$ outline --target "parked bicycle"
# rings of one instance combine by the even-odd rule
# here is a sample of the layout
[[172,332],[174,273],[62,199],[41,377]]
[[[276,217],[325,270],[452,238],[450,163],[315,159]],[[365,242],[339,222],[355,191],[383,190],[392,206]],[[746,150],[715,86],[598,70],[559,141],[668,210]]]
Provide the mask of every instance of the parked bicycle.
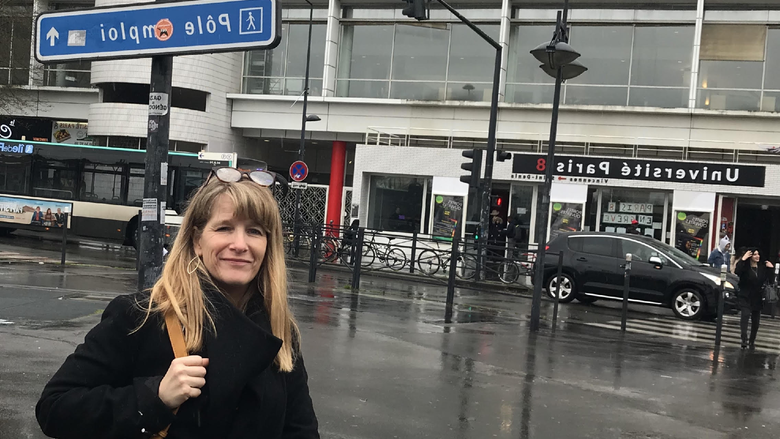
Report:
[[[442,257],[443,251],[439,251],[431,249],[428,249],[421,252],[417,260],[418,267],[420,271],[429,276],[433,276],[441,270],[446,274],[450,267],[451,261],[451,253],[447,252],[446,256]],[[477,259],[475,255],[468,253],[461,252],[458,256],[455,275],[460,279],[469,280],[475,278],[477,263]]]
[[526,252],[519,255],[517,260],[513,259],[506,259],[498,266],[498,276],[500,281],[506,284],[511,284],[517,282],[521,276],[529,275],[532,272],[535,259],[535,254]]

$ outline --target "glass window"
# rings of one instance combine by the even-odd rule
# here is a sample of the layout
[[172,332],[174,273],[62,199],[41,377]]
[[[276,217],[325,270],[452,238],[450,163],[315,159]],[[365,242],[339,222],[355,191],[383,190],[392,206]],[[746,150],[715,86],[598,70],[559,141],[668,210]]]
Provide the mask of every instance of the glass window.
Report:
[[689,90],[686,88],[648,88],[632,86],[629,91],[629,106],[653,107],[668,108],[683,108],[688,106]]
[[443,87],[444,84],[440,82],[407,82],[393,81],[391,85],[391,90],[390,97],[394,99],[427,100],[427,101],[444,100],[445,89]]
[[393,54],[392,79],[397,80],[446,80],[447,57],[449,38],[449,30],[419,25],[404,25],[396,25],[394,50]]
[[368,227],[370,228],[388,231],[411,232],[420,230],[421,219],[424,215],[423,209],[425,198],[424,190],[425,184],[425,179],[421,178],[393,176],[383,176],[375,175],[370,177]]
[[551,41],[554,29],[553,25],[534,26],[518,25],[511,28],[510,42],[509,47],[509,58],[507,74],[507,83],[546,83],[553,84],[555,80],[543,72],[539,67],[540,63],[529,52],[542,43]]
[[0,191],[8,193],[21,194],[28,194],[29,186],[31,167],[31,157],[0,156]]
[[32,17],[16,17],[13,23],[12,48],[12,72],[11,83],[15,85],[28,85],[29,81],[29,70],[31,54],[32,22]]
[[[662,225],[666,202],[666,193],[662,192],[631,190],[633,189],[603,188],[602,191],[600,231],[620,233],[634,233],[653,237],[658,240],[663,240]],[[637,224],[631,225],[634,220]]]
[[554,96],[554,85],[528,84],[507,84],[506,92],[506,98],[507,102],[522,103],[530,103],[534,104],[547,103],[552,104]]
[[[308,24],[301,24],[283,23],[282,28],[282,41],[278,47],[272,50],[247,51],[245,55],[243,89],[245,93],[256,94],[289,95],[297,95],[303,93],[305,74],[306,58],[308,47]],[[312,41],[311,48],[309,93],[316,95],[322,93],[322,77],[324,65],[324,58],[326,34],[326,25],[321,23],[312,24]]]
[[71,87],[77,87],[88,88],[91,86],[90,81],[90,75],[91,63],[87,61],[78,61],[69,63],[45,66],[44,86]]
[[629,26],[573,26],[570,35],[570,42],[581,54],[581,61],[586,64],[589,70],[585,74],[568,81],[572,84],[628,85],[633,27]]
[[338,75],[339,79],[389,79],[392,53],[394,25],[382,25],[380,26],[344,26],[342,40],[340,47],[340,57]]
[[[452,26],[450,47],[449,68],[447,74],[447,81],[474,81],[492,83],[495,60],[495,49],[466,25],[456,24]],[[480,29],[498,42],[500,29],[499,25],[480,25]]]
[[716,110],[729,110],[758,111],[761,92],[760,90],[751,91],[741,90],[729,90],[701,89],[698,91],[697,106],[701,108]]
[[763,70],[763,63],[754,61],[711,61],[701,60],[700,65],[699,86],[704,89],[761,89]]
[[649,262],[650,257],[655,256],[662,258],[662,261],[666,262],[666,258],[654,248],[641,243],[626,239],[619,240],[622,246],[620,254],[624,255],[628,253],[632,254],[632,262]]
[[[288,27],[287,42],[286,67],[285,77],[296,77],[305,78],[305,73],[306,59],[308,44],[308,24],[290,24]],[[324,58],[326,35],[326,24],[313,24],[312,29],[310,65],[310,78],[322,78],[324,62]]]
[[603,256],[615,257],[615,252],[613,248],[614,238],[602,237],[577,237],[575,238],[570,238],[569,242],[577,241],[581,240],[581,243],[575,243],[576,246],[580,246],[582,252],[585,253]]
[[90,201],[104,203],[119,204],[123,204],[122,193],[124,166],[115,166],[86,163],[82,175],[82,182],[81,186],[80,199],[84,201]]
[[628,87],[607,87],[567,85],[564,103],[574,105],[606,105],[625,106],[627,97]]
[[130,175],[128,185],[127,205],[142,207],[144,191],[144,176],[145,172],[144,168],[130,168]]
[[33,162],[32,196],[67,199],[73,201],[78,190],[76,186],[78,171],[78,160],[61,161],[55,160],[47,160],[40,158]]
[[691,63],[694,27],[690,26],[682,27],[670,27],[666,26],[650,27],[636,26],[634,36],[634,45],[632,57],[631,80],[632,85],[689,87],[690,81]]
[[766,64],[766,72],[764,82],[764,88],[769,89],[780,90],[780,29],[768,29],[767,33]]
[[531,216],[533,208],[532,204],[534,187],[526,185],[513,184],[511,191],[510,210],[508,219],[513,219],[515,224],[520,224],[514,231],[514,238],[516,243],[516,247],[526,248],[531,240],[531,232],[530,228]]

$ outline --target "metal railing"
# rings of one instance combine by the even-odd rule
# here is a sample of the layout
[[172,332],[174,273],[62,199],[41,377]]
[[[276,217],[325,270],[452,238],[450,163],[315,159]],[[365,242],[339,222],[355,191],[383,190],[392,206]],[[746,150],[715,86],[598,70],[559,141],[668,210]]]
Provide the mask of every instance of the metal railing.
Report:
[[[499,236],[478,240],[472,235],[466,235],[465,239],[454,240],[450,238],[417,233],[398,233],[362,228],[336,227],[331,225],[309,224],[299,224],[297,228],[290,224],[284,224],[284,246],[288,260],[310,264],[310,270],[316,273],[317,268],[323,266],[341,266],[358,273],[387,272],[425,277],[446,284],[450,282],[453,252],[455,256],[454,277],[458,283],[470,283],[485,282],[519,287],[527,283],[537,254],[526,246],[508,247],[505,238]],[[485,256],[480,259],[483,247]],[[296,241],[296,229],[299,235]]]

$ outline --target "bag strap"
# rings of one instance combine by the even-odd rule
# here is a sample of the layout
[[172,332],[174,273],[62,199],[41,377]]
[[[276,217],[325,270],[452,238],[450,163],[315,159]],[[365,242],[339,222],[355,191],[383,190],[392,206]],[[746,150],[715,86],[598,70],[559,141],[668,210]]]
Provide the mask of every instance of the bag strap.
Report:
[[[165,317],[166,327],[175,358],[183,357],[188,355],[181,325],[179,320],[175,312],[168,312]],[[159,438],[163,439],[167,437],[170,424],[158,433],[152,437],[154,439]],[[178,407],[172,411],[175,415],[178,411]]]

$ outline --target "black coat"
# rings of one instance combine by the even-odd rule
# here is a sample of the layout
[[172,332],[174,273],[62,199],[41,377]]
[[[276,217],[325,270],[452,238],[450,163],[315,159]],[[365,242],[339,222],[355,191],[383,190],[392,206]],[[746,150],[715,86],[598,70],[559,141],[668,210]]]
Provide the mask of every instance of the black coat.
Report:
[[762,288],[764,284],[770,277],[773,272],[766,265],[766,261],[762,261],[758,263],[755,272],[750,265],[750,261],[739,260],[735,268],[735,274],[739,276],[739,287],[738,300],[740,307],[746,308],[747,307],[754,311],[758,311],[762,309],[763,303],[763,293]]
[[63,439],[89,439],[148,438],[170,424],[169,439],[230,438],[319,439],[317,421],[308,389],[306,372],[302,356],[298,355],[293,372],[281,373],[272,362],[283,342],[272,335],[270,321],[259,297],[251,302],[245,315],[235,307],[220,293],[206,292],[213,305],[216,335],[210,330],[204,330],[204,348],[197,354],[209,359],[205,384],[199,397],[186,401],[175,416],[157,396],[157,390],[174,357],[170,341],[162,325],[164,318],[154,314],[139,331],[130,334],[142,321],[145,312],[136,304],[149,298],[141,295],[120,296],[109,303],[99,324],[88,333],[83,344],[79,345],[45,387],[36,408],[37,419],[45,434]]

